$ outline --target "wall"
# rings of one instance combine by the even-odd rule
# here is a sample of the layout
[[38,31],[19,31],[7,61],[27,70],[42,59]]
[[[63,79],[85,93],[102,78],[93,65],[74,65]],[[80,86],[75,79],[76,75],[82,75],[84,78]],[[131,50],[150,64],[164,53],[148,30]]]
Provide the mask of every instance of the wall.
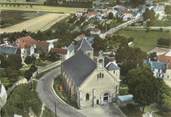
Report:
[[[118,92],[117,87],[119,87],[119,82],[116,80],[105,70],[100,71],[96,69],[89,77],[80,88],[78,94],[79,97],[77,101],[81,109],[82,108],[92,106],[96,106],[97,104],[97,99],[99,102],[99,104],[104,104],[107,102],[104,102],[103,98],[105,93],[108,93],[109,95],[108,100],[109,98],[108,102],[112,102],[112,99],[116,96]],[[104,78],[97,78],[97,74],[100,73],[100,72],[104,74]],[[87,92],[89,95],[89,100],[86,100],[86,96]]]

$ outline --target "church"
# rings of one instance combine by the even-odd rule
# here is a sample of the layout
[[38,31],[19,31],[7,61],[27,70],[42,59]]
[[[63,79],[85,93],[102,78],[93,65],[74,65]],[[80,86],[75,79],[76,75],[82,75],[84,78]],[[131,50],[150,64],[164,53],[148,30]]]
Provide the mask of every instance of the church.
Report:
[[[84,108],[99,105],[110,103],[114,100],[119,92],[120,76],[120,69],[116,63],[114,62],[106,62],[106,60],[104,56],[103,57],[103,52],[99,52],[99,53],[98,57],[92,57],[90,53],[93,53],[93,49],[79,49],[74,55],[63,62],[62,67],[62,73],[64,84],[64,88],[66,92],[70,95],[70,97],[76,101],[79,108]],[[85,47],[80,47],[78,48],[86,48],[84,44],[79,44],[81,45]],[[92,50],[92,52],[89,51]]]

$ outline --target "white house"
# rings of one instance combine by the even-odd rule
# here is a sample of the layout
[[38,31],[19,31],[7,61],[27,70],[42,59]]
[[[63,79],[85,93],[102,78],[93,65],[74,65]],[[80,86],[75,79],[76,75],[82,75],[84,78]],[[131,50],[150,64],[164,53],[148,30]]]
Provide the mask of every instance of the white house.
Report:
[[24,63],[24,61],[27,56],[31,56],[34,55],[36,47],[36,43],[38,42],[29,36],[25,36],[27,37],[22,37],[17,39],[16,42],[17,46],[20,50],[21,57],[22,59],[22,63]]

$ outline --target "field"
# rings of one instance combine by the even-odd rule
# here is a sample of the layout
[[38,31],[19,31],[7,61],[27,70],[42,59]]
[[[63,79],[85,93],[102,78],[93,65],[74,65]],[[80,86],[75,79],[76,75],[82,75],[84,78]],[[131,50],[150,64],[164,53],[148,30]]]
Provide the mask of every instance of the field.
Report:
[[62,7],[57,7],[47,6],[35,5],[31,6],[27,5],[28,6],[24,5],[15,7],[13,6],[2,6],[1,4],[0,9],[1,10],[10,10],[25,11],[41,11],[48,12],[53,13],[51,12],[56,13],[74,13],[79,10],[82,10],[82,8],[76,8]]
[[39,12],[25,11],[1,11],[0,16],[0,28],[3,28],[14,25],[15,24],[19,23],[23,21],[31,19],[35,17],[41,16],[42,15],[46,13],[44,12]]
[[8,33],[15,32],[20,32],[24,30],[32,32],[38,32],[40,29],[40,31],[44,31],[48,29],[59,21],[67,17],[69,15],[67,14],[61,14],[51,13],[47,13],[47,14],[37,17],[31,19],[20,23],[9,27],[3,28],[0,29],[0,33],[4,33],[4,32]]
[[129,38],[130,37],[134,38],[134,40],[135,46],[140,48],[144,51],[148,51],[155,47],[156,47],[157,43],[157,39],[162,38],[160,37],[165,38],[170,38],[171,40],[171,32],[167,32],[153,31],[147,31],[149,32],[143,31],[130,31],[122,30],[124,31],[119,31],[118,34],[122,35]]

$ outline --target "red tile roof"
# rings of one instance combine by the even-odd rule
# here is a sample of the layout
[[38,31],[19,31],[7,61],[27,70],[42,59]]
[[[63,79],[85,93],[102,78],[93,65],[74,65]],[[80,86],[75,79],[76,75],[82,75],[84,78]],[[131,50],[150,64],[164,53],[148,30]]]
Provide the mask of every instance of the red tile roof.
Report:
[[96,16],[97,14],[97,12],[93,11],[89,12],[88,11],[87,16]]
[[36,45],[44,47],[48,46],[48,43],[46,41],[42,41],[38,40],[36,44]]
[[32,46],[32,45],[36,45],[44,47],[47,47],[48,45],[49,44],[45,41],[42,41],[38,40],[38,41],[29,36],[25,36],[27,37],[22,37],[17,39],[16,43],[17,43],[18,48],[28,48]]
[[58,54],[63,55],[67,54],[67,49],[59,48],[53,48],[52,47],[51,52],[54,52]]
[[158,60],[162,62],[164,62],[168,64],[168,68],[170,68],[171,70],[171,56],[167,56],[164,54],[159,56],[158,55]]
[[29,36],[25,36],[27,37],[22,37],[17,39],[16,41],[18,48],[28,48],[37,43],[38,42],[31,37]]

